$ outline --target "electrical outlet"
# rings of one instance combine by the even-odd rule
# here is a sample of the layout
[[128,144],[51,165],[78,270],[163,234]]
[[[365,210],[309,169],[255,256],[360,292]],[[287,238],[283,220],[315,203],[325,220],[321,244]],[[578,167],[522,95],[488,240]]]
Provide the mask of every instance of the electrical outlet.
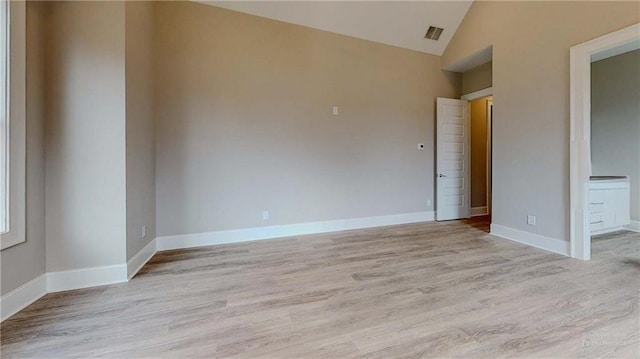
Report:
[[262,219],[265,221],[269,220],[269,212],[268,210],[264,210],[262,215]]
[[146,225],[143,225],[141,228],[141,239],[145,238],[146,236]]
[[431,201],[429,198],[427,201],[427,206],[430,207],[431,207]]
[[339,111],[338,106],[333,106],[333,115],[338,115],[339,113]]
[[528,215],[527,218],[527,224],[533,226],[537,225],[536,224],[536,216],[530,215]]

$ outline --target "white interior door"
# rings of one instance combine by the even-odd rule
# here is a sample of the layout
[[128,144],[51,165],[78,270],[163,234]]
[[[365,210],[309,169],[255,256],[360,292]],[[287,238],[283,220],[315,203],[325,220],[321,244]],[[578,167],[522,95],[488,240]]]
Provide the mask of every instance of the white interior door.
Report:
[[464,218],[470,218],[470,118],[468,101],[455,99],[437,98],[437,134],[436,139],[437,143],[436,162],[437,171],[436,190],[436,217],[437,221]]

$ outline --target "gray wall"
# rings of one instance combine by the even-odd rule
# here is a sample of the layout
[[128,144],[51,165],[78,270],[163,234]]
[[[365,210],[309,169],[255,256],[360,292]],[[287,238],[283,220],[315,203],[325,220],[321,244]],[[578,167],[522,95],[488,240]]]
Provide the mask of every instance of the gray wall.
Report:
[[480,90],[488,88],[492,86],[492,69],[493,63],[489,62],[469,70],[462,73],[462,94],[468,94]]
[[[130,259],[155,237],[155,190],[155,141],[153,95],[153,55],[153,39],[154,35],[153,12],[153,4],[149,2],[136,1],[126,3],[126,153],[127,157],[126,170],[127,258]],[[141,234],[142,226],[146,226],[146,237],[142,239]]]
[[47,63],[46,178],[46,246],[47,272],[125,263],[126,256],[125,117],[125,4],[121,2],[59,2],[51,4],[48,19]]
[[[435,96],[459,97],[459,75],[440,71],[440,57],[370,42],[190,2],[161,2],[156,5],[157,223],[159,236],[273,225],[430,211],[426,201],[433,198]],[[271,220],[262,221],[262,210],[270,210]],[[333,105],[339,106],[339,116],[332,116]],[[425,151],[417,151],[417,143],[426,143]]]
[[27,41],[26,54],[26,155],[26,242],[11,247],[0,252],[1,274],[0,294],[3,295],[37,277],[45,272],[45,236],[44,229],[45,221],[44,192],[45,186],[44,163],[45,154],[44,149],[44,30],[43,22],[44,8],[41,3],[27,2],[26,9],[26,37]]
[[[569,50],[572,46],[636,23],[640,22],[640,2],[506,2],[478,1],[473,3],[463,22],[443,55],[443,66],[448,67],[488,47],[493,45],[493,86],[494,104],[493,139],[493,223],[557,239],[569,241]],[[526,219],[529,214],[537,216],[537,226],[528,226]]]
[[640,221],[640,49],[597,62],[592,63],[592,118],[591,147],[592,171],[594,175],[625,175],[630,177],[631,183],[631,219]]

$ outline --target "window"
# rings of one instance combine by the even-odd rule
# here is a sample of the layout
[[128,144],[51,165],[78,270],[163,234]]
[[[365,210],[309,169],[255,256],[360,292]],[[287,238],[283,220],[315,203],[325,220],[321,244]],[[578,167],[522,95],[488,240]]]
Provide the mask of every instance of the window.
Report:
[[1,1],[0,4],[0,234],[8,233],[8,208],[9,204],[8,197],[8,167],[9,137],[8,94],[9,84],[8,77],[9,53],[8,49],[9,41],[9,13],[8,9],[9,1]]
[[0,0],[0,249],[4,249],[25,241],[26,197],[26,57],[26,5],[24,1],[12,1]]

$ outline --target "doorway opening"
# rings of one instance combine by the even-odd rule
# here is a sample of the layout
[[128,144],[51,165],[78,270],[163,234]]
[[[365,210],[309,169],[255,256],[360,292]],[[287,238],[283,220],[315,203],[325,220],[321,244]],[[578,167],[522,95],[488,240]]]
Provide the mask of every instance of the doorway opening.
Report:
[[630,252],[640,238],[640,233],[632,233],[640,230],[640,48],[591,63],[591,154],[592,174],[589,185],[589,223],[593,257],[602,258],[605,252],[614,246],[632,246]]
[[592,225],[599,225],[605,223],[606,217],[596,218],[596,206],[604,206],[603,211],[606,211],[607,199],[619,196],[597,193],[592,196],[591,191],[593,171],[591,148],[592,122],[591,63],[632,51],[640,48],[640,23],[626,28],[572,47],[570,51],[570,73],[571,77],[570,88],[570,230],[571,256],[578,259],[589,260],[591,256],[591,239]]
[[491,215],[491,132],[493,105],[493,96],[487,96],[469,101],[470,117],[470,151],[471,155],[470,182],[471,189],[470,202],[470,213],[471,217]]
[[491,224],[492,172],[492,142],[493,104],[492,87],[462,96],[461,100],[438,98],[437,151],[436,155],[437,175],[436,183],[437,203],[436,219],[439,221],[457,219],[467,219],[470,225],[488,232]]
[[487,88],[479,92],[475,92],[461,97],[469,101],[470,123],[470,184],[470,217],[469,224],[488,233],[490,232],[491,217],[492,183],[492,145],[493,101],[492,88]]

